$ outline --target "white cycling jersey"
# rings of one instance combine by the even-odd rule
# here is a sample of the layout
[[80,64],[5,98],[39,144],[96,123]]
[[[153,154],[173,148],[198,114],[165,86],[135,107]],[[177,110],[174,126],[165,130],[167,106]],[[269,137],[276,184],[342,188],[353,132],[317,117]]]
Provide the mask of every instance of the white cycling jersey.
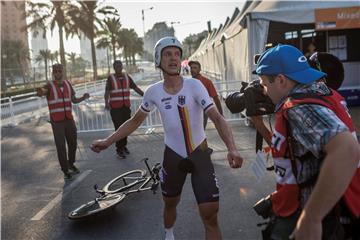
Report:
[[203,127],[203,113],[214,107],[214,105],[206,89],[200,81],[192,78],[183,78],[183,87],[179,92],[173,95],[168,93],[164,90],[163,81],[158,82],[148,87],[144,94],[143,101],[140,107],[141,111],[148,113],[156,106],[160,113],[164,129],[165,137],[165,144],[182,157],[186,157],[201,144],[206,137]]

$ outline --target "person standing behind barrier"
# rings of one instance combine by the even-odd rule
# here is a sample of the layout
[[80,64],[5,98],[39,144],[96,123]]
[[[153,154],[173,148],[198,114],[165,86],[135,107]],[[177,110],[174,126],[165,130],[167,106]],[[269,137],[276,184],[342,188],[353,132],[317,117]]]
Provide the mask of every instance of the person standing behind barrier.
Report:
[[[114,60],[113,67],[116,73],[109,75],[106,83],[105,96],[104,94],[105,104],[105,109],[110,110],[110,114],[116,131],[125,121],[131,118],[130,99],[130,88],[132,89],[140,95],[143,96],[143,90],[139,89],[132,79],[127,73],[123,73],[123,63],[119,60]],[[116,142],[116,152],[119,158],[125,158],[125,154],[129,154],[130,153],[127,147],[127,137],[124,137]]]
[[[213,100],[220,114],[223,115],[223,112],[220,100],[219,99],[217,92],[211,80],[205,77],[200,73],[201,69],[201,65],[199,61],[189,61],[188,65],[190,66],[191,72],[192,77],[196,79],[200,80],[205,87],[209,95]],[[208,121],[208,117],[204,112],[204,129],[206,129],[207,121]]]
[[200,215],[204,224],[206,239],[222,239],[217,219],[217,215],[219,207],[219,191],[216,176],[210,156],[207,152],[207,144],[205,132],[203,128],[203,111],[207,114],[214,123],[219,134],[228,149],[227,159],[232,169],[241,167],[243,160],[236,148],[232,133],[224,118],[217,111],[204,86],[198,81],[192,78],[183,78],[180,74],[182,51],[181,43],[174,37],[166,37],[159,40],[155,46],[155,66],[160,69],[165,79],[148,87],[144,95],[143,101],[139,109],[133,117],[122,125],[116,132],[106,138],[93,141],[91,148],[94,152],[99,152],[108,147],[116,141],[130,134],[138,128],[155,106],[159,110],[164,129],[165,139],[165,148],[160,179],[164,204],[164,214],[165,240],[174,240],[173,229],[176,219],[176,209],[181,197],[182,189],[188,173],[191,173],[191,180],[194,193],[198,204]]
[[[49,82],[43,87],[37,89],[37,95],[40,97],[45,95],[47,99],[49,110],[52,129],[56,146],[58,158],[65,179],[71,179],[71,173],[79,173],[78,168],[74,165],[76,156],[77,142],[77,131],[72,113],[72,103],[79,103],[91,96],[86,92],[81,98],[76,98],[74,89],[69,81],[63,79],[63,66],[60,64],[53,64],[52,69],[54,80]],[[65,141],[67,142],[68,150],[68,155],[66,152],[66,146]]]
[[[297,49],[289,45],[279,45],[266,51],[260,56],[255,73],[259,76],[265,92],[276,105],[276,115],[275,128],[271,140],[266,130],[262,133],[267,140],[271,142],[275,168],[277,175],[277,191],[270,196],[272,209],[276,216],[272,227],[271,239],[287,239],[294,229],[293,237],[298,240],[327,239],[346,239],[350,236],[354,239],[360,239],[358,235],[360,211],[360,151],[352,121],[344,104],[344,99],[335,91],[327,87],[323,82],[317,82],[327,74],[309,67],[306,57]],[[344,237],[344,229],[349,231],[345,231],[348,236]],[[348,225],[342,229],[342,224]]]

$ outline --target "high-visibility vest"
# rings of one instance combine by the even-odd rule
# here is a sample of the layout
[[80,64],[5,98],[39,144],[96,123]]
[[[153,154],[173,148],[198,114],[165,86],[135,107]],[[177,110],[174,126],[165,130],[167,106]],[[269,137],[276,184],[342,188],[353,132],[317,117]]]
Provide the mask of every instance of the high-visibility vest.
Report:
[[[333,90],[330,96],[319,96],[325,100],[309,97],[294,99],[288,99],[276,114],[275,127],[272,138],[272,153],[274,160],[277,186],[276,187],[277,191],[272,194],[272,207],[274,212],[278,215],[284,217],[288,216],[296,211],[299,207],[299,194],[301,194],[295,175],[293,171],[295,164],[298,171],[301,169],[299,160],[292,163],[288,155],[287,128],[288,124],[286,124],[286,114],[287,110],[298,105],[305,104],[316,104],[324,106],[332,110],[337,116],[349,129],[349,130],[356,139],[356,133],[350,116],[347,111],[345,99],[340,94]],[[355,217],[360,217],[360,161],[357,170],[343,196],[344,201],[351,212]],[[321,159],[314,159],[314,161],[321,161]],[[312,179],[304,179],[308,181]]]
[[55,81],[49,81],[48,84],[48,89],[50,93],[47,98],[48,106],[51,120],[55,122],[64,121],[62,120],[69,119],[73,119],[72,110],[71,95],[72,97],[71,89],[71,85],[67,80],[63,80],[63,92],[58,85]]
[[111,108],[120,108],[124,106],[129,107],[130,107],[130,83],[127,74],[124,74],[125,80],[123,82],[122,77],[118,78],[114,75],[112,75],[114,74],[110,75],[110,79],[112,88],[110,91],[110,96],[109,101]]

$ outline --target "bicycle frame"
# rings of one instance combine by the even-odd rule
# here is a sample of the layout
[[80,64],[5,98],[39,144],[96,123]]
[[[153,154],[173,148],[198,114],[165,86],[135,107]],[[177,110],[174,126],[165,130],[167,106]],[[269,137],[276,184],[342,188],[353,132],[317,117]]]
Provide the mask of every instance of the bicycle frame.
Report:
[[[106,196],[110,194],[125,193],[123,194],[128,195],[130,194],[149,190],[153,190],[155,194],[155,189],[158,185],[159,183],[159,179],[157,179],[159,168],[160,163],[155,164],[152,169],[150,167],[148,163],[148,158],[145,158],[140,161],[144,161],[146,165],[148,171],[150,175],[148,177],[147,173],[145,176],[139,177],[138,177],[136,181],[128,185],[124,179],[128,178],[126,177],[125,176],[123,180],[125,185],[125,186],[121,188],[121,190],[113,192],[107,192],[102,190],[98,190],[94,185],[95,190],[102,195],[100,198],[95,198],[97,199],[101,199],[101,197]],[[136,189],[135,189],[127,191],[129,189],[140,184],[142,184]],[[153,182],[152,186],[146,187],[151,180],[153,181]]]

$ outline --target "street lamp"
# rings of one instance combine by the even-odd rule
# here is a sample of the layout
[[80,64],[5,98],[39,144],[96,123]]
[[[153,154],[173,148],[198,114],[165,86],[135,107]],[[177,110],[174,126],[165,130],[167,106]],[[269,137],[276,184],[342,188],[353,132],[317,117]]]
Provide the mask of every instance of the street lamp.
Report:
[[145,39],[145,22],[144,13],[145,11],[154,9],[154,7],[149,7],[151,8],[143,9],[142,10],[142,14],[143,28],[143,33]]

